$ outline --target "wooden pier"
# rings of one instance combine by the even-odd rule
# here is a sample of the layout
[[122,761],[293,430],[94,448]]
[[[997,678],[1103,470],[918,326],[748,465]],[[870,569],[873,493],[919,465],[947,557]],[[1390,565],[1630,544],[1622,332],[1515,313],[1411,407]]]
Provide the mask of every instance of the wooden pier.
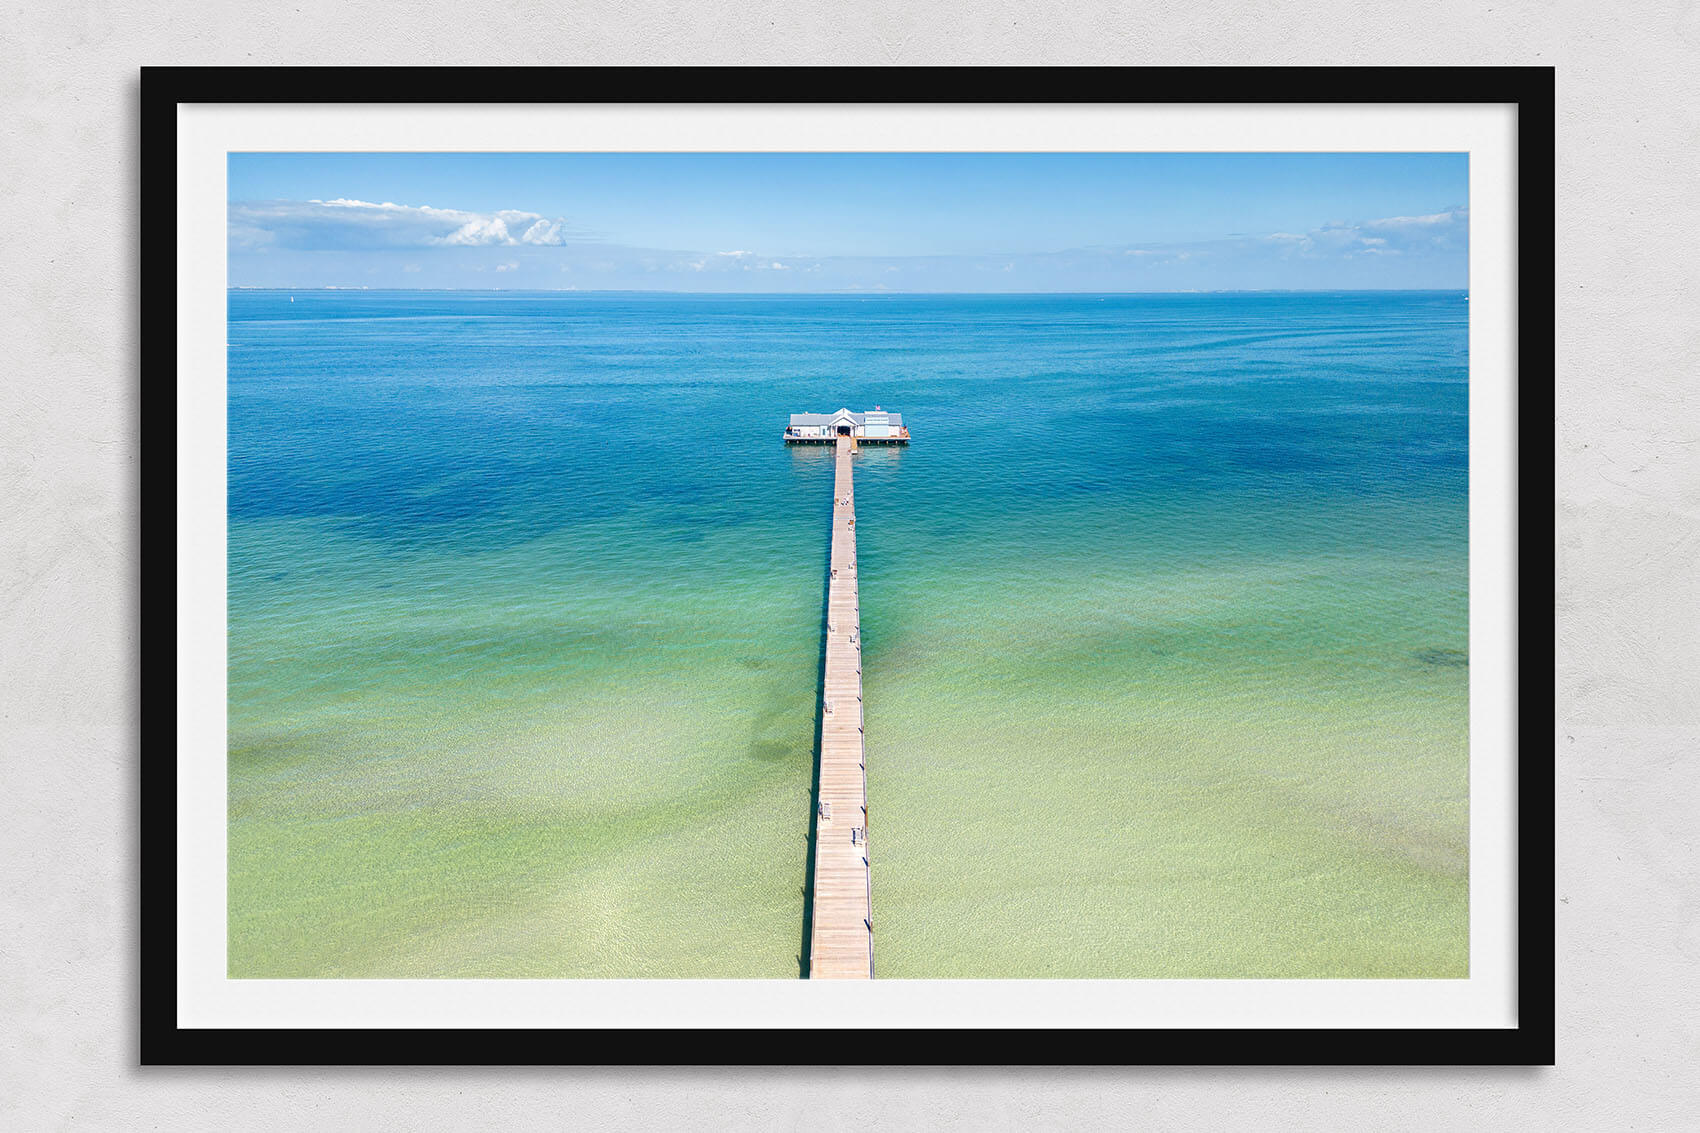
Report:
[[854,438],[839,437],[836,448],[822,719],[811,904],[812,918],[809,978],[866,979],[873,978],[873,946],[871,916],[871,869],[867,838],[867,805],[852,455],[857,447]]

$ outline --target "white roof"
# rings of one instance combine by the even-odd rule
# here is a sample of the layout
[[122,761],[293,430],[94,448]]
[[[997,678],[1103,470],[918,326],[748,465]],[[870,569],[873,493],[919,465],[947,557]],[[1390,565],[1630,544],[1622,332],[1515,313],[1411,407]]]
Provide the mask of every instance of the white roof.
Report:
[[[847,409],[841,409],[833,414],[794,413],[790,415],[790,426],[816,426],[830,424],[840,420],[846,419],[858,425],[865,425],[866,413],[852,412]],[[902,422],[901,413],[882,411],[893,426],[901,426]]]

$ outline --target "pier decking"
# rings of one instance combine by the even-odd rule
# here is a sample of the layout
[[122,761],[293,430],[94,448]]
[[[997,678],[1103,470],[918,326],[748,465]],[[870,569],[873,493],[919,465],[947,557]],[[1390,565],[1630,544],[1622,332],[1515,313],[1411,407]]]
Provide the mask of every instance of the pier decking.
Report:
[[[876,437],[864,436],[855,438],[859,444],[906,445],[910,443],[910,435],[906,428],[890,436]],[[811,444],[830,445],[842,438],[828,435],[824,436],[795,435],[788,433],[783,437],[787,444]]]
[[871,915],[871,869],[867,838],[867,808],[852,455],[857,442],[848,436],[837,439],[828,593],[827,638],[823,686],[824,707],[820,739],[819,804],[815,817],[815,861],[811,895],[812,923],[809,978],[870,979],[874,975]]

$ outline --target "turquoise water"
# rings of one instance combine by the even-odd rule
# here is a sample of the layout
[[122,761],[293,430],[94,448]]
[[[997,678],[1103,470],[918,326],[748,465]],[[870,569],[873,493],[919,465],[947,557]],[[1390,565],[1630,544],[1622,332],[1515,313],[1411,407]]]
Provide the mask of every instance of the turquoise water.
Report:
[[779,442],[788,413],[880,404],[903,413],[916,438],[908,449],[864,450],[856,463],[877,957],[883,977],[1456,976],[1467,974],[1467,306],[1461,293],[803,298],[418,292],[230,293],[230,971],[237,976],[796,977],[799,965],[831,474],[829,453]]

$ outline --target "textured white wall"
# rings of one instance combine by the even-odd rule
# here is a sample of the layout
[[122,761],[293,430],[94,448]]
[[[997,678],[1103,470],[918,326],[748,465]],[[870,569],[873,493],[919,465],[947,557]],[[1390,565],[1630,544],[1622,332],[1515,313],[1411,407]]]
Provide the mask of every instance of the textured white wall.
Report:
[[[0,33],[0,216],[11,218],[0,253],[0,1128],[331,1129],[507,1127],[1050,1128],[1694,1128],[1700,1121],[1700,891],[1694,835],[1700,781],[1700,310],[1700,5],[1674,0],[1365,3],[1361,0],[1157,0],[1138,7],[1100,0],[826,4],[820,0],[541,3],[536,0],[305,0],[269,5],[163,0],[126,7],[74,2],[10,6]],[[137,346],[137,66],[148,64],[648,64],[675,63],[1555,64],[1559,67],[1558,616],[1558,1068],[1554,1070],[1191,1070],[1039,1071],[138,1070],[134,1067],[138,682],[138,404]],[[1531,758],[1541,758],[1545,721],[1526,720]],[[1526,438],[1542,461],[1546,437]]]

